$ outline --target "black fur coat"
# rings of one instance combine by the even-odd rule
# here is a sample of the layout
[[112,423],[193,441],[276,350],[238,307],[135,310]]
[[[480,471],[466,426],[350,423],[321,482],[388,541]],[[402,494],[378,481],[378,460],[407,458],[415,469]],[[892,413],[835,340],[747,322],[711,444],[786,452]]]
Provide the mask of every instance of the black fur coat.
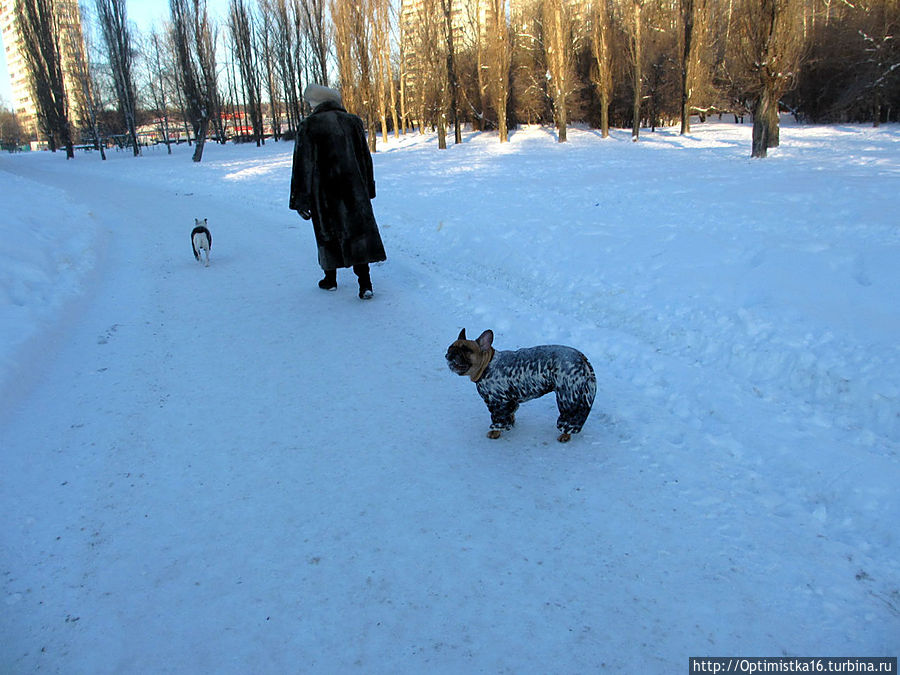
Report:
[[371,157],[361,119],[347,112],[336,103],[326,102],[321,104],[301,123],[295,144],[291,181],[290,208],[299,212],[309,212],[313,222],[320,266],[325,270],[383,261],[386,256],[370,202],[375,196],[375,184]]

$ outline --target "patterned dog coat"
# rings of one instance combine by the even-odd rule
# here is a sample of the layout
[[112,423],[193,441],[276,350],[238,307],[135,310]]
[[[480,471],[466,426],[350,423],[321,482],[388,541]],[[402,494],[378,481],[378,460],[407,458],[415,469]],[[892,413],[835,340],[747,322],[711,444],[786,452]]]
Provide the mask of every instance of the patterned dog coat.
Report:
[[587,358],[579,351],[573,348],[559,345],[549,345],[521,349],[513,351],[495,351],[493,357],[476,385],[491,414],[491,429],[508,430],[514,425],[514,415],[520,403],[540,397],[555,390],[559,415],[557,426],[561,432],[570,434],[580,432],[591,410],[596,391],[596,379],[594,371]]

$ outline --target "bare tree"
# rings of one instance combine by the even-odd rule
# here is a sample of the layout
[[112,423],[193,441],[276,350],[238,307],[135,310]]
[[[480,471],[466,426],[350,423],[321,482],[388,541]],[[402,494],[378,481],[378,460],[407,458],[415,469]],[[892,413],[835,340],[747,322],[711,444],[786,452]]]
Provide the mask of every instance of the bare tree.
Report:
[[490,82],[489,87],[492,92],[498,121],[500,143],[508,141],[508,133],[507,110],[510,92],[509,87],[509,80],[511,59],[510,32],[507,20],[507,0],[487,0],[488,68],[490,75]]
[[24,138],[24,132],[15,113],[11,110],[6,109],[3,105],[0,105],[0,149],[6,150],[12,152],[18,150],[22,143]]
[[389,2],[385,0],[371,0],[369,7],[368,22],[372,28],[370,49],[372,53],[375,104],[380,122],[383,142],[387,142],[388,86],[388,80],[390,72],[389,21]]
[[441,0],[422,0],[416,4],[417,29],[415,33],[417,61],[417,69],[415,75],[416,88],[418,94],[420,131],[424,131],[424,125],[431,124],[436,127],[438,135],[438,149],[447,149],[447,110],[449,106],[449,90],[446,51],[446,20]]
[[133,76],[133,63],[134,55],[130,28],[128,24],[125,0],[95,0],[98,18],[109,61],[109,65],[120,113],[122,117],[129,142],[132,147],[134,156],[138,156],[140,152],[136,131],[136,111],[135,90]]
[[600,100],[601,136],[606,139],[609,135],[609,110],[612,87],[612,66],[610,13],[608,6],[608,0],[592,0],[591,7],[591,45],[595,68],[594,75],[594,81]]
[[469,51],[474,52],[474,96],[468,97],[470,107],[474,116],[473,123],[474,128],[481,130],[485,127],[485,112],[487,107],[488,85],[486,78],[486,28],[482,6],[482,0],[465,0],[466,13],[471,30]]
[[744,57],[747,69],[753,74],[752,94],[755,100],[753,111],[753,133],[751,157],[766,157],[768,148],[779,146],[778,104],[780,98],[795,78],[803,48],[801,14],[799,0],[747,0],[742,8]]
[[399,137],[396,89],[393,73],[393,54],[391,38],[391,24],[392,8],[389,0],[379,0],[379,8],[376,24],[376,49],[379,54],[380,67],[378,75],[382,82],[380,94],[384,100],[380,105],[387,108],[390,116],[395,137]]
[[376,33],[378,29],[377,12],[374,6],[377,0],[332,0],[331,9],[334,22],[342,96],[346,109],[360,116],[366,125],[369,149],[375,153],[377,140],[376,119],[383,118],[384,111],[379,112],[378,84],[379,76]]
[[264,14],[273,16],[273,39],[272,50],[275,67],[281,86],[289,133],[293,134],[299,126],[301,115],[300,89],[301,85],[301,72],[298,66],[298,56],[300,49],[297,40],[296,26],[299,22],[295,10],[296,0],[263,0],[262,10]]
[[[398,114],[398,96],[397,87],[395,83],[393,62],[394,56],[394,52],[390,49],[391,39],[390,15],[389,17],[385,39],[388,45],[386,64],[386,71],[384,74],[389,91],[390,107],[392,118],[393,130],[395,138],[399,138],[400,132],[400,118]],[[400,53],[402,63],[402,50]]]
[[280,91],[276,74],[275,31],[273,19],[274,14],[269,11],[268,3],[264,0],[260,8],[261,20],[257,27],[257,39],[259,59],[263,63],[264,73],[264,81],[269,102],[269,112],[272,122],[273,139],[277,142],[281,134],[280,121]]
[[883,101],[890,100],[890,83],[900,81],[900,47],[896,38],[897,32],[900,28],[900,3],[895,2],[891,3],[887,0],[874,0],[869,7],[864,7],[868,20],[864,28],[858,29],[858,35],[864,46],[865,58],[861,68],[863,75],[864,88],[871,92],[873,126],[878,127],[881,121]]
[[454,128],[454,144],[460,144],[462,140],[459,116],[459,85],[456,64],[453,15],[452,10],[452,0],[441,0],[441,7],[444,20],[444,25],[446,45],[446,68],[450,99],[450,120]]
[[199,69],[210,103],[210,122],[215,132],[217,140],[223,145],[226,141],[226,135],[224,130],[221,99],[218,82],[218,70],[216,56],[217,52],[218,32],[216,24],[210,19],[207,11],[206,0],[193,0],[196,9],[195,16],[195,29]]
[[370,47],[372,43],[372,33],[375,29],[371,20],[372,14],[371,5],[375,0],[367,0],[364,4],[357,0],[352,3],[351,15],[353,28],[352,37],[352,48],[354,57],[358,66],[357,86],[361,98],[359,112],[366,123],[368,143],[371,152],[375,153],[377,138],[375,120],[378,115],[375,92],[373,57]]
[[164,48],[159,34],[154,28],[149,35],[149,52],[145,52],[147,57],[149,94],[160,123],[163,141],[166,146],[168,154],[172,154],[169,124],[167,88],[164,62]]
[[[407,79],[409,74],[408,69],[408,56],[410,53],[408,43],[410,38],[401,24],[399,32],[399,53],[398,57],[399,65],[399,94],[400,116],[400,125],[402,129],[402,133],[405,135],[407,131],[407,127],[410,122],[407,106]],[[400,22],[402,25],[402,17]]]
[[680,0],[683,31],[683,37],[681,67],[681,125],[680,134],[690,133],[690,106],[693,53],[696,49],[694,38],[694,27],[696,19],[696,4],[699,0]]
[[567,142],[569,98],[573,92],[575,39],[570,22],[572,9],[564,6],[564,0],[543,0],[544,47],[546,51],[547,57],[550,92],[558,134],[558,142]]
[[39,129],[47,140],[51,150],[55,152],[58,147],[65,147],[67,159],[75,158],[69,119],[69,106],[63,73],[61,52],[59,40],[60,30],[57,8],[54,0],[16,0],[15,10],[26,63],[36,106]]
[[196,141],[193,162],[200,162],[212,117],[219,112],[218,93],[214,90],[215,84],[214,56],[209,52],[213,44],[209,27],[205,0],[169,0],[170,5],[172,37],[178,66],[179,83],[184,99],[187,117],[190,121]]
[[[86,35],[81,31],[67,31],[65,39],[69,41],[68,52],[71,56],[70,71],[73,79],[79,87],[79,94],[76,98],[82,125],[89,129],[95,149],[99,151],[101,160],[106,160],[105,144],[100,136],[98,120],[98,114],[100,107],[94,79],[90,57],[91,50]],[[80,6],[80,26],[90,26],[87,15],[87,8]],[[81,45],[77,44],[80,39]]]
[[641,118],[641,108],[643,96],[643,46],[642,29],[643,19],[642,14],[644,0],[630,0],[629,49],[632,67],[633,95],[632,140],[637,142],[639,138]]
[[256,34],[253,18],[243,0],[231,0],[229,8],[229,17],[228,22],[234,50],[234,56],[240,71],[240,78],[243,85],[243,93],[246,101],[245,113],[249,115],[255,143],[259,147],[264,141],[261,82],[257,54],[257,49],[254,38]]
[[332,39],[332,33],[327,21],[325,0],[299,0],[297,10],[311,55],[311,76],[319,84],[329,87],[329,81],[327,65]]
[[[655,131],[657,126],[673,124],[681,116],[681,86],[679,37],[677,8],[665,3],[653,2],[645,4],[644,11],[645,26],[649,29],[645,33],[642,47],[643,59],[643,99],[641,109],[641,118],[644,124],[650,126],[651,131]],[[671,30],[659,30],[658,26],[671,26]]]
[[552,100],[548,78],[550,68],[547,62],[547,50],[545,46],[546,32],[544,24],[543,4],[538,2],[518,7],[511,17],[511,32],[514,37],[511,47],[512,90],[515,102],[515,116],[531,123],[554,123]]
[[354,33],[357,27],[358,13],[353,7],[353,3],[347,0],[331,0],[331,12],[335,33],[335,42],[339,81],[342,91],[342,98],[346,109],[356,112],[357,108],[356,98],[357,86],[357,74],[354,59]]

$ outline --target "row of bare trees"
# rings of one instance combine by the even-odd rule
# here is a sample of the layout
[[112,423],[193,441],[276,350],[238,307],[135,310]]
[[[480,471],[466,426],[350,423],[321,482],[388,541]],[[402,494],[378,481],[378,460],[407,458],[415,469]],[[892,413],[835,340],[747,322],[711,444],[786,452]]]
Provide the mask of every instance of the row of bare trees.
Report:
[[[164,26],[142,35],[128,19],[125,0],[91,0],[79,7],[80,17],[72,15],[73,0],[16,0],[14,9],[37,108],[37,129],[51,149],[64,148],[71,158],[76,142],[86,142],[98,148],[105,159],[103,136],[140,155],[138,128],[153,120],[167,146],[177,135],[195,143],[194,160],[200,162],[207,137],[222,142],[230,135],[263,143],[268,130],[277,137],[294,131],[302,119],[301,83],[314,80],[327,85],[332,31],[324,0],[230,0],[228,15],[221,24],[210,16],[205,0],[168,0],[169,19]],[[101,40],[94,41],[92,28],[98,30]]]
[[[689,133],[692,116],[732,114],[738,119],[753,115],[753,156],[763,156],[779,142],[778,114],[785,110],[816,120],[863,119],[897,119],[900,102],[900,47],[893,37],[900,24],[899,0],[860,0],[859,4],[829,0],[484,0],[407,0],[396,18],[395,54],[387,41],[386,0],[330,0],[339,77],[348,106],[367,120],[373,149],[379,121],[382,134],[403,132],[410,126],[435,129],[442,149],[452,128],[457,143],[463,122],[478,128],[497,128],[501,142],[507,139],[509,126],[523,122],[553,124],[562,143],[571,121],[588,122],[608,134],[610,125],[631,127],[633,140],[638,140],[642,129],[680,122],[682,133]],[[814,106],[815,92],[824,85],[811,76],[826,64],[852,82],[842,96]],[[857,57],[845,64],[839,51],[817,52],[835,42],[835,33],[856,46]]]
[[[894,36],[900,25],[900,0],[499,0],[405,0],[399,5],[383,0],[231,0],[226,18],[210,18],[205,0],[168,0],[169,21],[143,35],[128,21],[124,0],[91,0],[81,25],[97,25],[101,40],[61,30],[54,4],[64,0],[16,0],[16,12],[39,106],[39,127],[53,147],[73,148],[73,127],[99,147],[103,128],[115,130],[121,143],[140,153],[137,128],[152,118],[165,142],[177,134],[196,142],[194,159],[200,162],[207,137],[222,142],[229,136],[262,144],[267,135],[291,137],[303,117],[302,87],[310,81],[340,86],[347,108],[365,118],[373,151],[377,136],[435,129],[443,149],[449,135],[461,143],[461,126],[497,130],[502,143],[515,123],[553,124],[562,143],[572,122],[589,123],[608,135],[610,126],[630,127],[635,141],[643,129],[677,123],[688,134],[692,117],[714,114],[753,115],[753,155],[762,156],[779,141],[778,114],[785,109],[814,120],[897,120],[900,103],[900,46]],[[64,41],[85,39],[87,59],[62,59],[63,51],[78,52]]]
[[[900,6],[896,0],[862,0],[863,5],[817,0],[535,0],[507,4],[504,0],[456,0],[470,16],[453,52],[444,48],[431,25],[445,18],[433,0],[415,3],[423,14],[409,38],[414,42],[414,96],[420,97],[419,110],[439,133],[448,104],[443,95],[448,80],[457,84],[463,104],[460,110],[472,123],[496,126],[503,141],[507,124],[524,121],[555,125],[560,142],[566,141],[567,126],[573,121],[589,122],[607,134],[610,126],[630,127],[635,141],[643,128],[680,122],[682,134],[689,132],[691,116],[728,113],[754,116],[753,155],[761,156],[778,143],[778,112],[787,109],[813,119],[838,119],[896,119],[900,95],[900,46],[892,37],[900,26]],[[831,99],[832,107],[815,116],[809,103],[820,83],[811,81],[806,69],[824,62],[854,83],[843,101]],[[834,32],[856,45],[860,53],[851,64],[842,64],[839,51],[819,56],[815,50],[834,43]],[[457,72],[448,76],[442,65],[445,54],[457,64]]]

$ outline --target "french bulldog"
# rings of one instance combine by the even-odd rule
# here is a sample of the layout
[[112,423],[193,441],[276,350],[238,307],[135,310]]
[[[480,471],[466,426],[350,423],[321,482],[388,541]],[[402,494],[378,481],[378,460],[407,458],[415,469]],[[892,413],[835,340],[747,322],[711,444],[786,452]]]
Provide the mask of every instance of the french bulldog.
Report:
[[573,434],[580,432],[591,410],[596,391],[596,379],[594,371],[587,358],[579,351],[570,347],[558,345],[545,345],[510,351],[495,350],[492,345],[494,336],[492,330],[486,330],[475,340],[467,340],[464,328],[449,347],[445,357],[451,371],[461,376],[467,376],[474,382],[490,413],[491,423],[487,438],[498,439],[503,431],[511,429],[515,422],[515,413],[521,403],[555,391],[559,415],[557,423],[559,442],[568,442]]

